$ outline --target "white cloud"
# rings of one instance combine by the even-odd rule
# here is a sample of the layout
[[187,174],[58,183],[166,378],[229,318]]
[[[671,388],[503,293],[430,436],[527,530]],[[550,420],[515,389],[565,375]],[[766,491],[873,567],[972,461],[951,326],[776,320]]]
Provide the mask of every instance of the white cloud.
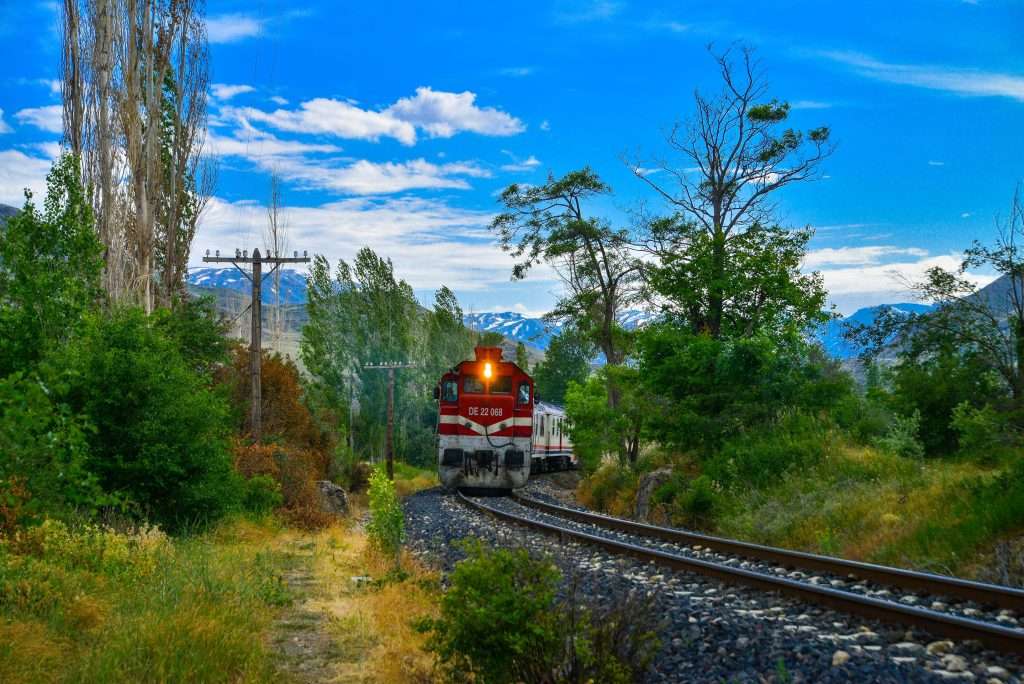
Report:
[[507,68],[503,68],[498,72],[502,75],[512,77],[525,77],[531,75],[536,70],[532,67],[509,67]]
[[216,156],[235,156],[255,160],[268,156],[273,157],[284,155],[299,155],[315,153],[336,153],[342,151],[339,147],[328,144],[317,144],[279,139],[271,134],[251,129],[236,132],[233,137],[222,137],[213,130],[208,131],[206,142],[207,149]]
[[263,29],[263,21],[243,14],[236,13],[207,17],[206,25],[209,42],[213,44],[235,42],[250,37],[259,36]]
[[[369,246],[382,256],[393,259],[398,276],[405,279],[416,289],[434,290],[443,283],[460,291],[478,291],[507,285],[513,261],[510,256],[501,251],[487,228],[493,213],[456,208],[441,201],[410,197],[390,198],[353,198],[311,207],[288,207],[289,239],[295,249],[324,254],[334,264],[339,257],[350,261],[361,247]],[[255,202],[229,202],[214,197],[202,218],[192,253],[196,263],[206,250],[257,247],[266,219],[265,207]],[[554,280],[553,274],[542,269],[535,275],[540,280]]]
[[400,99],[384,111],[399,119],[412,124],[424,130],[433,137],[451,137],[458,132],[467,131],[492,136],[508,136],[525,131],[525,125],[518,119],[506,113],[491,107],[480,108],[475,105],[476,94],[469,91],[459,93],[436,91],[429,87],[418,87],[414,97]]
[[525,172],[532,171],[543,163],[531,154],[527,159],[523,160],[506,150],[501,151],[512,159],[511,163],[505,164],[500,167],[502,171],[511,172]]
[[330,160],[320,161],[283,157],[267,157],[256,161],[263,167],[275,170],[286,179],[302,187],[330,190],[357,195],[389,194],[416,189],[468,189],[470,185],[465,178],[490,177],[490,172],[470,162],[459,162],[435,164],[420,158],[402,162],[376,162],[360,160],[340,165]]
[[814,100],[798,100],[791,103],[790,104],[791,109],[796,110],[815,110],[832,108],[833,104],[827,102]]
[[965,219],[969,218],[973,215],[969,212],[964,212],[960,214],[960,218]]
[[63,114],[63,109],[61,105],[51,105],[42,107],[22,109],[15,114],[15,118],[22,123],[26,123],[46,131],[60,134],[63,130],[62,118]]
[[215,83],[211,85],[211,90],[214,97],[220,100],[229,100],[237,95],[255,91],[255,87],[244,84],[227,84]]
[[622,3],[609,0],[571,0],[562,3],[562,7],[554,13],[555,22],[568,24],[579,23],[585,23],[609,20],[622,10]]
[[818,55],[849,67],[862,76],[882,81],[942,91],[963,96],[991,96],[1006,97],[1024,102],[1024,76],[1015,74],[990,72],[974,69],[951,67],[886,63],[860,53],[841,51],[821,51]]
[[283,97],[279,96],[273,96],[269,99],[280,106],[288,105],[290,101]]
[[945,161],[930,160],[926,163],[930,166],[936,167],[940,167],[945,165]]
[[540,130],[545,131],[550,131],[551,126],[548,120],[543,120],[539,126]]
[[808,251],[804,260],[804,267],[810,269],[816,269],[825,265],[850,265],[865,266],[878,264],[887,257],[907,256],[922,257],[928,256],[928,250],[912,247],[904,248],[887,245],[874,245],[870,246],[830,248],[817,249]]
[[28,187],[33,193],[37,204],[41,202],[45,195],[46,183],[46,176],[52,165],[52,160],[29,155],[17,150],[1,150],[0,155],[0,203],[21,208],[24,202],[24,190]]
[[11,127],[4,121],[3,116],[4,111],[0,108],[0,134],[4,134],[9,133],[12,131]]
[[272,112],[267,112],[251,107],[236,109],[226,109],[222,112],[225,117],[235,116],[241,119],[263,123],[280,130],[303,133],[327,134],[342,138],[377,141],[382,137],[390,137],[410,146],[416,142],[416,129],[411,123],[397,119],[389,113],[365,110],[343,101],[324,98],[317,98],[302,103],[299,109],[292,110],[278,109]]
[[476,94],[469,91],[459,93],[436,91],[428,87],[419,87],[414,96],[400,99],[382,111],[377,111],[361,108],[356,101],[318,98],[301,103],[297,109],[279,109],[269,112],[252,107],[238,108],[224,108],[222,118],[234,118],[242,122],[258,122],[282,130],[301,133],[327,134],[342,138],[376,141],[383,137],[390,137],[406,145],[413,145],[417,139],[417,129],[422,130],[432,137],[449,137],[464,131],[493,136],[508,136],[524,131],[526,126],[518,119],[493,107],[479,107],[475,104]]

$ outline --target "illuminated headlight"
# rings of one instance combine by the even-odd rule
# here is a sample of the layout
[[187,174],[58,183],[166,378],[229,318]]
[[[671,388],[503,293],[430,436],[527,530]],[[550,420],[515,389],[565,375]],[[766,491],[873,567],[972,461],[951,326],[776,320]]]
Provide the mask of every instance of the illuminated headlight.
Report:
[[484,377],[488,379],[492,377],[492,368],[490,362],[484,364]]

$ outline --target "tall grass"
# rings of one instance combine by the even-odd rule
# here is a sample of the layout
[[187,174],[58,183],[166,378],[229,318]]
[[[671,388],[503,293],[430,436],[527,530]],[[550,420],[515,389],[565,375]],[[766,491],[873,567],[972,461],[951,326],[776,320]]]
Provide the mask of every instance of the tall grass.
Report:
[[122,532],[91,526],[70,527],[52,520],[0,544],[0,681],[35,682],[71,681],[80,682],[138,681],[273,682],[276,674],[262,637],[277,607],[289,600],[279,578],[281,558],[262,547],[274,531],[267,526],[236,519],[198,536],[173,541],[154,528]]

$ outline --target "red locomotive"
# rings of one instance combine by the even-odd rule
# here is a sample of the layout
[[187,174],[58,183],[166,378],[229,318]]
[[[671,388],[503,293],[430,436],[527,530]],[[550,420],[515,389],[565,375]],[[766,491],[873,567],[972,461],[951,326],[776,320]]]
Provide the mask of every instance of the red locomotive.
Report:
[[475,347],[475,360],[462,362],[442,377],[435,393],[439,401],[438,448],[439,475],[443,485],[449,489],[462,488],[500,490],[508,490],[524,486],[529,478],[531,463],[531,439],[533,432],[534,391],[532,378],[514,363],[502,360],[502,350],[498,347]]

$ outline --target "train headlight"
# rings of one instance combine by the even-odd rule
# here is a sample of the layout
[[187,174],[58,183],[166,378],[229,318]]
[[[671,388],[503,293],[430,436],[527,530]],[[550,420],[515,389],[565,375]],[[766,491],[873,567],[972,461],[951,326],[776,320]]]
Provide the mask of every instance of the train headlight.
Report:
[[492,376],[492,366],[488,361],[484,366],[484,371],[483,373],[485,378],[490,379]]

